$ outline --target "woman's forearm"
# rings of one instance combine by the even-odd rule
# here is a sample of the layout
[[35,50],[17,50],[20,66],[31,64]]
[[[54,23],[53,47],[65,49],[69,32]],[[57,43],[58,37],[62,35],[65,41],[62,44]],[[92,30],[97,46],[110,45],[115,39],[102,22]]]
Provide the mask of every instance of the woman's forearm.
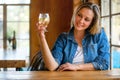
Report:
[[78,65],[77,70],[95,70],[95,69],[92,63],[87,63],[85,64],[78,64],[77,67]]
[[58,63],[57,63],[52,55],[52,54],[49,48],[46,40],[45,37],[40,37],[40,43],[42,55],[44,60],[45,66],[46,66],[48,70],[52,71],[56,70],[57,66],[58,68]]

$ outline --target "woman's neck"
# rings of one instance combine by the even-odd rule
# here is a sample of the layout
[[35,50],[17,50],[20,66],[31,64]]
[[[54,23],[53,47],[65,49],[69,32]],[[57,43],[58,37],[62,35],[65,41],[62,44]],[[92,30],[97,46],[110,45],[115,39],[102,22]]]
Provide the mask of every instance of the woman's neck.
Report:
[[77,39],[82,40],[83,39],[85,35],[85,31],[80,30],[82,31],[80,31],[74,30],[74,35],[76,40]]
[[74,35],[75,39],[78,44],[78,46],[82,47],[82,41],[85,35],[85,31],[80,31],[74,30]]

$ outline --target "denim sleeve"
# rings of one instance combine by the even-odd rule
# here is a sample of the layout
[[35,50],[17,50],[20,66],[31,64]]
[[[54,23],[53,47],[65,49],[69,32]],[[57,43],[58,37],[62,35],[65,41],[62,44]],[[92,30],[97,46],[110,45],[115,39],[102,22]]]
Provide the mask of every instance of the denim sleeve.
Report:
[[107,70],[109,68],[110,64],[110,49],[109,51],[110,48],[108,40],[106,35],[104,31],[104,29],[102,29],[100,34],[98,34],[96,38],[99,40],[97,40],[98,42],[98,54],[99,56],[94,60],[95,61],[91,63],[93,64],[95,69],[98,70]]
[[61,64],[63,57],[63,51],[66,39],[66,33],[63,33],[59,35],[52,49],[52,54],[55,59],[59,65]]

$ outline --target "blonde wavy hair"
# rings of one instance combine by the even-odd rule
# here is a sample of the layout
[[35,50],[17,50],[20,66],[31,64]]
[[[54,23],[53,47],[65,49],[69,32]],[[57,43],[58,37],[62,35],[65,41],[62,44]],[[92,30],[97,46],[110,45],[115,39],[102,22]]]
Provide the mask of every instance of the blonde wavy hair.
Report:
[[71,21],[71,27],[75,26],[74,25],[75,19],[75,17],[82,8],[87,8],[93,11],[94,15],[93,19],[90,25],[86,31],[88,31],[92,34],[94,35],[95,34],[99,33],[101,29],[100,22],[100,11],[98,5],[90,2],[85,2],[87,3],[84,3],[78,6],[74,11]]

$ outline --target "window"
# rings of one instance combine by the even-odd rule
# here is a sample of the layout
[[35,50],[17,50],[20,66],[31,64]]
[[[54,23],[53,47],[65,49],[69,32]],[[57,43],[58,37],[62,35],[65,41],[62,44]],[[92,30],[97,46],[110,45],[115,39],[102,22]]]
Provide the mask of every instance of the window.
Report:
[[0,6],[0,48],[4,47],[3,46],[3,6]]
[[9,42],[8,43],[8,38],[11,38],[12,40],[13,36],[13,31],[17,32],[16,33],[17,47],[17,49],[23,50],[28,52],[27,53],[23,55],[28,56],[29,56],[29,44],[30,46],[29,42],[30,40],[29,36],[30,20],[30,0],[0,0],[0,50],[8,49],[9,48],[10,50],[10,46],[11,46]]
[[102,28],[103,26],[105,30],[108,37],[110,44],[111,49],[110,47],[111,56],[111,69],[116,69],[116,68],[120,69],[120,0],[101,0],[101,20]]
[[30,4],[30,0],[0,0],[0,4]]

